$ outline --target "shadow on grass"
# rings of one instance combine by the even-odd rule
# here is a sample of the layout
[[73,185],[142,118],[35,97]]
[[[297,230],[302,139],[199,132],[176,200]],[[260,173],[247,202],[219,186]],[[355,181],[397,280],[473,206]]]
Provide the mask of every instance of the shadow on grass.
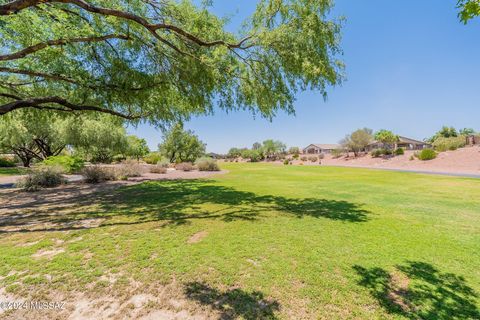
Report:
[[278,302],[265,299],[263,293],[256,291],[249,293],[239,289],[233,289],[223,292],[209,286],[203,283],[197,282],[190,282],[185,287],[186,297],[203,305],[209,306],[213,309],[220,312],[220,319],[238,319],[238,318],[250,320],[259,319],[276,319],[274,312],[281,308]]
[[188,223],[194,219],[217,219],[227,222],[239,220],[254,221],[266,212],[273,211],[293,215],[299,218],[306,216],[336,220],[354,223],[367,221],[368,212],[352,202],[310,198],[299,199],[268,195],[260,197],[254,193],[236,190],[232,188],[218,185],[209,180],[174,180],[152,182],[126,187],[108,192],[89,195],[79,194],[71,198],[65,198],[52,204],[32,205],[29,210],[0,215],[0,232],[37,231],[51,231],[81,229],[110,225],[135,224],[153,221],[165,221],[165,225],[180,225]]
[[467,285],[464,278],[451,273],[443,273],[430,264],[423,262],[411,261],[404,265],[396,266],[396,271],[391,273],[381,268],[365,268],[357,265],[353,267],[360,277],[359,284],[369,289],[372,295],[388,313],[404,316],[409,319],[430,319],[434,320],[461,319],[480,319],[480,312],[476,304],[478,297],[477,293]]

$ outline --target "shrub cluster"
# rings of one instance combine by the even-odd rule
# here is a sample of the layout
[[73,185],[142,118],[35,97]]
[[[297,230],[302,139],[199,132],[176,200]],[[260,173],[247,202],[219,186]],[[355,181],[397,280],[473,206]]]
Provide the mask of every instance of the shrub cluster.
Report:
[[42,188],[50,188],[58,186],[66,182],[65,178],[62,175],[62,168],[51,166],[46,166],[44,167],[39,167],[32,171],[25,177],[21,179],[17,182],[16,186],[23,189],[25,191],[32,192],[37,191]]
[[17,165],[14,162],[8,159],[4,158],[0,158],[0,167],[14,167]]
[[316,156],[310,156],[309,155],[308,160],[312,162],[317,162],[318,161],[318,157]]
[[442,152],[449,150],[455,150],[459,148],[465,147],[466,143],[466,139],[465,136],[460,136],[456,137],[449,137],[447,138],[443,137],[439,137],[434,140],[432,144],[435,150]]
[[217,163],[214,159],[207,157],[203,157],[196,160],[195,164],[199,171],[219,171],[220,169]]
[[394,152],[394,154],[398,156],[400,155],[404,155],[405,153],[403,148],[397,148]]
[[194,170],[194,166],[189,162],[181,162],[183,163],[176,164],[175,169],[176,167],[176,170],[186,171],[190,171]]
[[157,164],[150,167],[150,173],[161,174],[166,174],[168,169],[162,166]]
[[164,168],[169,168],[170,164],[170,163],[167,159],[163,158],[157,162],[156,165],[161,167]]
[[157,164],[158,162],[162,160],[162,155],[158,152],[151,152],[153,153],[149,153],[147,156],[143,157],[143,160],[148,164]]
[[75,172],[79,172],[84,166],[84,162],[82,158],[65,155],[60,156],[53,156],[49,157],[42,162],[42,165],[53,167],[58,167],[62,168],[63,172],[70,174]]
[[416,155],[419,159],[423,161],[435,159],[437,155],[437,154],[434,150],[430,149],[423,149],[422,151],[416,154]]
[[[376,149],[371,152],[371,156],[375,158],[377,158],[385,155],[386,156],[394,154],[392,153],[394,152],[388,149],[380,148],[381,149]],[[399,150],[398,148],[397,150]]]
[[117,176],[119,176],[121,180],[125,180],[126,178],[133,177],[140,177],[144,171],[142,166],[139,164],[134,160],[125,160],[121,165],[116,168],[117,174]]
[[98,183],[111,180],[117,180],[118,177],[115,168],[111,167],[104,166],[98,165],[94,165],[92,166],[88,166],[83,169],[82,174],[84,176],[85,182],[90,183]]
[[300,160],[304,162],[308,161],[308,157],[306,156],[302,156],[301,155]]

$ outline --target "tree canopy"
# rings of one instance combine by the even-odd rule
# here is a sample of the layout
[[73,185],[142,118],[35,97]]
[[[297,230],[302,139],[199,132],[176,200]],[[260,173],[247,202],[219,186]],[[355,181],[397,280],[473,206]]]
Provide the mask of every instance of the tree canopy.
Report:
[[384,146],[389,147],[397,143],[399,139],[399,136],[388,130],[382,129],[375,133],[374,138],[378,141],[384,144]]
[[112,114],[133,121],[145,120],[159,125],[184,119],[196,114],[211,113],[215,106],[228,110],[243,108],[270,118],[280,109],[292,113],[295,92],[309,89],[317,90],[325,96],[328,87],[341,83],[343,64],[336,59],[340,53],[339,42],[341,20],[332,18],[328,14],[332,6],[332,0],[260,0],[253,15],[244,23],[244,27],[236,33],[226,31],[227,20],[214,15],[208,6],[191,1],[155,0],[14,0],[0,2],[0,116],[17,109],[30,108],[75,112],[92,111]]
[[356,157],[359,152],[365,149],[373,140],[373,130],[366,128],[362,128],[364,129],[359,129],[348,135],[340,142],[347,150],[351,150]]
[[190,130],[184,130],[183,124],[177,122],[165,135],[163,141],[159,146],[159,150],[162,155],[168,159],[170,163],[193,162],[198,158],[205,154],[205,144]]
[[458,8],[460,9],[459,16],[460,20],[465,23],[466,23],[470,20],[480,15],[480,0],[459,0],[457,4]]

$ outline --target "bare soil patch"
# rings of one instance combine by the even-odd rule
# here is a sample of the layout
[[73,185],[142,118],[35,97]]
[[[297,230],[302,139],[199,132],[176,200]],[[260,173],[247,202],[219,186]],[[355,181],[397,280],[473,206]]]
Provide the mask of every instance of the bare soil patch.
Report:
[[187,242],[187,243],[192,244],[197,243],[203,240],[208,234],[209,233],[205,231],[201,231],[201,232],[196,233],[189,238]]

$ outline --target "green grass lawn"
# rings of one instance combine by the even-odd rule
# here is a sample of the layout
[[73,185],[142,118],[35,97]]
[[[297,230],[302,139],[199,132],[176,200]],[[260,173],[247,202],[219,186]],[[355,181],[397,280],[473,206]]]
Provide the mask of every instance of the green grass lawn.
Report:
[[[264,164],[223,164],[231,173],[203,180],[150,182],[120,189],[69,208],[60,216],[51,216],[48,208],[34,210],[35,214],[15,222],[0,222],[4,227],[9,224],[25,228],[24,232],[14,231],[0,233],[0,285],[9,293],[25,296],[29,294],[38,297],[85,292],[92,296],[126,296],[133,283],[142,284],[142,290],[154,294],[167,285],[188,302],[181,307],[193,312],[198,308],[207,308],[222,318],[340,319],[480,319],[480,180],[452,177],[360,169],[307,166],[280,166]],[[40,231],[28,232],[29,219],[40,219],[48,224]],[[51,257],[35,257],[34,253],[55,251],[59,253]],[[153,310],[161,306],[149,305]]]
[[14,175],[20,175],[25,173],[27,169],[19,167],[0,167],[0,178],[1,176]]

